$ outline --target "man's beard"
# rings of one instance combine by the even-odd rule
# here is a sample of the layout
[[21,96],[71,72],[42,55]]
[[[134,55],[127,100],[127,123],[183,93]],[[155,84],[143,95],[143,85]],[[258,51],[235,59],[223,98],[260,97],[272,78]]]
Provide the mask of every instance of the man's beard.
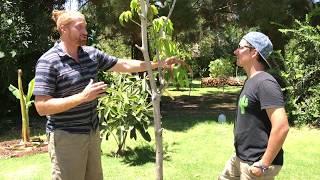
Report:
[[87,38],[83,39],[80,38],[79,41],[80,46],[84,46],[87,45]]

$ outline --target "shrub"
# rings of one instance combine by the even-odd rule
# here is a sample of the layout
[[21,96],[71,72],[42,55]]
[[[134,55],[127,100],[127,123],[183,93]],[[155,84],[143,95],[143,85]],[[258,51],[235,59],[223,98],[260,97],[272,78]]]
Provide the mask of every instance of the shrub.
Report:
[[[98,112],[101,124],[100,129],[102,134],[106,136],[107,140],[111,134],[114,137],[118,145],[117,155],[121,155],[125,145],[126,140],[128,133],[131,139],[137,139],[137,131],[141,134],[144,139],[151,142],[151,137],[147,130],[149,125],[152,114],[152,104],[148,102],[148,93],[144,89],[145,82],[138,77],[127,74],[122,74],[110,73],[106,72],[101,76],[109,85],[106,91],[107,95],[99,99],[98,108]],[[113,132],[116,131],[116,134]]]
[[234,66],[232,62],[231,64],[231,60],[227,59],[217,59],[215,60],[210,62],[209,67],[210,77],[216,78],[217,77],[227,77],[232,76],[232,75],[234,71]]
[[282,75],[287,82],[287,87],[286,87],[288,98],[287,106],[290,120],[291,122],[299,125],[304,124],[310,124],[320,126],[320,78],[319,80],[320,72],[320,34],[319,36],[320,26],[314,27],[310,25],[309,17],[307,15],[305,22],[295,21],[294,27],[291,29],[281,29],[279,30],[289,36],[290,40],[285,49],[285,62],[286,70],[282,72]]

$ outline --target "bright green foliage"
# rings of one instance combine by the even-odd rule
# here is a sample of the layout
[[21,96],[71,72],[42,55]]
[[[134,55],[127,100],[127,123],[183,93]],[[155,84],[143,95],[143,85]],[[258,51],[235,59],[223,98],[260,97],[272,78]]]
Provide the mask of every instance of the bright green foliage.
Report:
[[177,55],[177,49],[176,44],[172,41],[171,37],[173,32],[173,24],[170,19],[166,19],[168,18],[164,16],[161,16],[161,17],[154,19],[152,23],[152,27],[150,32],[152,41],[152,47],[159,51],[159,59],[163,59],[170,56]]
[[[127,74],[104,73],[103,78],[109,85],[106,91],[107,95],[99,99],[98,108],[99,116],[101,124],[100,129],[101,129],[101,133],[105,135],[107,140],[111,134],[117,142],[118,146],[117,154],[120,155],[124,148],[128,133],[131,139],[137,139],[137,130],[146,141],[151,141],[151,137],[147,130],[149,125],[152,114],[152,104],[148,102],[148,94],[142,86],[145,86],[145,82],[136,76],[134,76]],[[114,135],[114,130],[116,132]]]
[[126,39],[122,36],[116,36],[112,38],[105,38],[104,36],[100,36],[102,37],[97,38],[98,44],[95,44],[96,47],[103,51],[116,57],[121,57],[126,58],[124,57],[130,58],[130,50],[126,44]]
[[306,16],[306,22],[301,22],[297,20],[296,21],[293,29],[281,29],[280,31],[289,36],[291,39],[286,47],[285,56],[285,63],[286,69],[282,74],[287,83],[286,91],[288,98],[287,102],[289,115],[290,115],[290,120],[297,124],[310,124],[320,126],[320,78],[319,80],[320,72],[320,34],[319,36],[320,26],[314,27],[310,25],[308,16]]
[[[170,79],[172,82],[172,84],[178,91],[180,88],[181,87],[190,87],[190,82],[192,81],[189,81],[189,76],[186,68],[185,67],[181,67],[181,65],[178,65],[173,67],[173,76],[171,77],[167,77],[166,79]],[[168,73],[165,75],[167,76],[170,74]],[[169,78],[173,78],[171,79]]]
[[[31,100],[31,99],[34,88],[34,79],[33,79],[29,82],[28,86],[28,90],[27,95],[23,95],[24,100],[26,103],[26,109],[28,109],[33,105],[31,104],[35,101]],[[21,96],[19,92],[19,89],[14,86],[11,83],[10,86],[8,88],[10,91],[16,98],[20,100],[20,96]]]
[[[159,59],[163,60],[164,59],[171,56],[176,56],[181,57],[185,54],[180,52],[177,47],[177,43],[172,40],[173,30],[173,24],[170,19],[165,16],[161,16],[157,18],[153,19],[153,17],[159,13],[157,7],[151,4],[148,13],[148,20],[153,22],[149,30],[150,38],[149,36],[150,47],[151,51],[149,52],[153,58],[153,61],[157,61]],[[189,87],[189,73],[191,74],[193,73],[184,69],[189,65],[185,64],[174,67],[171,71],[166,73],[173,73],[165,76],[167,81],[173,81],[173,83],[177,88],[182,87]],[[140,9],[139,4],[137,0],[131,0],[130,7],[131,11],[124,11],[119,17],[120,22],[122,25],[132,19],[133,13],[140,13]]]
[[[164,59],[171,56],[185,57],[185,53],[183,51],[179,51],[177,44],[177,43],[172,40],[172,34],[174,29],[171,20],[164,16],[159,17],[153,20],[152,25],[150,32],[151,36],[151,48],[155,51],[157,56],[155,56],[155,58]],[[188,64],[182,64],[180,65],[175,65],[171,71],[166,73],[166,77],[165,75],[167,81],[172,81],[172,84],[178,89],[181,87],[189,87],[190,82],[189,81],[189,73],[193,74],[192,73],[188,68]]]
[[131,12],[140,12],[140,9],[138,0],[131,0],[130,5]]
[[132,19],[132,12],[130,11],[126,11],[124,12],[119,16],[119,20],[122,26],[124,26],[124,22],[127,22]]
[[209,67],[210,77],[216,78],[219,77],[228,77],[233,75],[234,70],[234,66],[231,60],[229,59],[217,59],[215,60],[210,62]]
[[[220,28],[215,30],[214,33],[210,30],[204,31],[199,42],[199,57],[192,61],[192,65],[194,72],[195,76],[199,76],[201,77],[210,75],[209,66],[210,62],[216,59],[229,59],[229,61],[233,63],[234,70],[236,66],[235,64],[235,60],[233,52],[236,48],[241,38],[249,29],[241,27],[235,24],[225,24]],[[254,30],[253,28],[249,30]]]

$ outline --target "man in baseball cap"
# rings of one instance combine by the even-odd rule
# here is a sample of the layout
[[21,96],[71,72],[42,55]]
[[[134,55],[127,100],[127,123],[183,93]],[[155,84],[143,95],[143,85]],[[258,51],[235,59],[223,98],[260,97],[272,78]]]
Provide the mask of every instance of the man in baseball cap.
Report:
[[219,179],[256,179],[261,176],[264,179],[273,179],[279,172],[283,164],[283,153],[282,146],[289,130],[288,121],[284,107],[284,98],[280,87],[275,78],[265,71],[270,66],[269,57],[273,50],[273,46],[268,36],[260,32],[250,32],[243,37],[234,53],[237,59],[237,65],[243,68],[247,75],[247,79],[242,89],[238,99],[237,115],[234,130],[234,141],[235,153],[227,163]]

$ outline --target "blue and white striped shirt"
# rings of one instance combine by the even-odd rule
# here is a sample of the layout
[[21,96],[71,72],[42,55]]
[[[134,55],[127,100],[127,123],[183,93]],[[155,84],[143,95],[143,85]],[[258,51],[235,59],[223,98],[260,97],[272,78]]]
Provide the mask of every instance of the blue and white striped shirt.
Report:
[[[59,42],[57,42],[54,46],[39,58],[36,66],[34,94],[35,96],[42,95],[48,95],[54,98],[61,98],[70,96],[81,92],[87,85],[91,79],[97,80],[97,74],[99,70],[107,70],[114,66],[117,62],[117,58],[112,56],[107,55],[101,51],[93,47],[87,46],[80,47],[78,51],[79,59],[79,63],[77,62],[64,52]],[[97,104],[97,100],[81,104],[67,111],[53,115],[47,116],[48,121],[46,127],[47,132],[51,132],[57,129],[67,131],[71,133],[89,133],[92,129],[96,129],[98,126],[98,120],[96,108]]]

